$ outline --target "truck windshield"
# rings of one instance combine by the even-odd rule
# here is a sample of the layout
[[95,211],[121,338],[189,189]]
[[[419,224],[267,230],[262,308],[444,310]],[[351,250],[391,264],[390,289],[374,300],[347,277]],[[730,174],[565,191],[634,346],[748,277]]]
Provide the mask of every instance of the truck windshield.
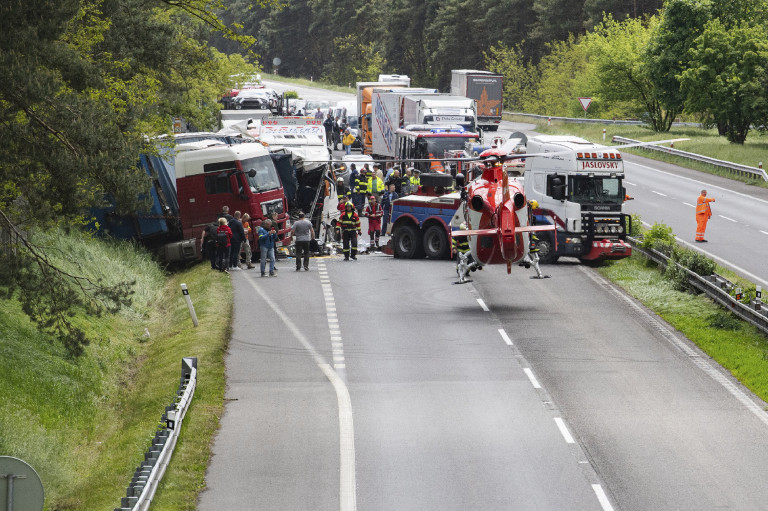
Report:
[[569,183],[569,189],[568,193],[570,201],[581,204],[622,204],[624,200],[621,178],[615,177],[607,177],[571,176]]
[[417,153],[416,157],[421,158],[443,158],[446,151],[463,150],[466,142],[470,139],[463,137],[426,137],[419,139],[417,146]]
[[[280,181],[272,160],[268,155],[242,160],[242,166],[246,176],[252,193],[259,193],[280,188]],[[254,177],[250,177],[249,173],[252,168],[256,173]]]

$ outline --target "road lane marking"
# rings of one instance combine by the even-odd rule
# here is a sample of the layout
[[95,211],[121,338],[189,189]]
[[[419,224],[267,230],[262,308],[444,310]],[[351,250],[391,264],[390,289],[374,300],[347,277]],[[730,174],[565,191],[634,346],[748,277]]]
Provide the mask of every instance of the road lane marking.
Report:
[[485,303],[481,298],[477,298],[477,301],[478,303],[484,311],[489,312],[490,312],[490,310]]
[[684,205],[694,208],[696,207],[695,205],[685,202],[683,202]]
[[554,420],[557,426],[565,440],[569,444],[574,444],[575,441],[565,424],[563,419],[557,416]]
[[[315,363],[332,385],[336,394],[338,406],[339,428],[339,481],[340,511],[356,511],[356,469],[355,462],[354,429],[351,400],[348,388],[337,372],[313,346],[285,312],[257,285],[253,279],[248,279],[247,282],[262,299],[275,313],[309,354]],[[335,369],[345,369],[344,364],[337,364]]]
[[[768,282],[760,277],[750,272],[731,262],[712,253],[702,249],[700,245],[696,245],[676,236],[676,241],[702,253],[719,263],[752,280],[753,283],[757,284],[761,284],[764,288],[768,288]],[[649,228],[652,227],[648,222],[642,221],[643,225]]]
[[600,484],[592,484],[593,491],[594,491],[603,510],[606,511],[613,511],[613,508],[608,498]]
[[768,232],[760,230],[759,232],[764,233],[762,234],[768,235]]
[[667,195],[663,193],[656,191],[652,190],[651,192],[658,195],[665,197],[667,197]]
[[539,389],[542,388],[535,376],[530,368],[524,368],[523,370],[529,379],[532,385],[535,389]]
[[732,222],[737,223],[737,221],[728,217],[721,215],[717,215],[720,217],[727,220]]
[[623,183],[631,186],[636,186],[636,184],[625,180],[624,179]]
[[685,180],[705,186],[707,188],[714,188],[728,193],[732,193],[742,197],[752,199],[763,203],[768,204],[768,200],[761,199],[750,195],[728,189],[709,183],[668,172],[644,165],[638,163],[626,161],[625,164],[633,165],[670,176],[671,177]]
[[513,345],[512,341],[507,334],[504,329],[499,329],[498,331],[504,341],[507,345],[511,346]]
[[692,362],[719,384],[768,427],[768,414],[746,394],[742,391],[738,383],[734,383],[716,367],[714,363],[710,363],[707,356],[703,357],[698,354],[700,353],[682,340],[655,315],[647,311],[615,286],[602,277],[580,266],[579,269],[600,286],[607,289],[621,299],[659,333],[664,339],[687,355]]

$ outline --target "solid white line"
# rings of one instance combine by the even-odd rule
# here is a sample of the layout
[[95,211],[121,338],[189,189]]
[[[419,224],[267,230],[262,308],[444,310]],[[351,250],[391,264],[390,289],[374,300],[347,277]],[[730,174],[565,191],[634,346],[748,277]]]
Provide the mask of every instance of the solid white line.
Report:
[[762,234],[768,235],[768,232],[760,230],[759,232],[764,233]]
[[[354,430],[351,400],[348,389],[344,382],[319,353],[314,348],[310,342],[296,326],[288,315],[282,311],[264,291],[256,285],[254,279],[247,279],[248,283],[254,290],[270,307],[277,315],[311,356],[316,364],[333,386],[337,397],[339,421],[339,428],[340,484],[339,488],[340,496],[340,511],[356,511],[356,475],[354,437]],[[335,365],[336,368],[343,368],[343,365]]]
[[[701,248],[700,245],[696,245],[681,238],[676,236],[676,241],[685,245],[690,248],[698,251],[706,255],[717,262],[733,270],[738,273],[742,273],[746,277],[752,280],[753,283],[762,285],[763,287],[768,288],[768,282],[760,277],[738,266],[731,262]],[[650,228],[652,225],[642,220],[643,225]]]
[[763,423],[768,427],[768,414],[747,395],[741,389],[738,384],[734,384],[731,380],[718,370],[713,363],[708,362],[708,357],[699,356],[698,352],[683,341],[671,330],[655,316],[647,311],[602,277],[581,267],[578,268],[598,284],[605,287],[626,303],[640,315],[644,317],[647,323],[652,326],[671,344],[687,355],[692,362],[723,387]]
[[345,369],[345,365],[344,363],[340,363],[338,364],[334,364],[334,368],[337,369]]
[[575,441],[570,433],[567,428],[562,418],[557,417],[553,419],[555,420],[557,426],[565,440],[569,444],[574,444]]
[[535,376],[530,368],[524,368],[523,370],[528,377],[532,385],[535,389],[540,389],[541,387]]
[[512,341],[507,334],[504,329],[499,329],[498,331],[504,341],[507,345],[511,346],[513,345]]
[[727,220],[732,222],[737,223],[737,221],[728,217],[721,215],[717,215],[720,217]]
[[634,162],[626,162],[627,164],[636,166],[657,172],[673,177],[693,182],[701,185],[705,185],[706,188],[712,188],[738,195],[742,197],[751,199],[768,204],[768,200],[761,199],[744,193],[738,192],[709,183],[667,172]]
[[631,186],[636,186],[636,184],[625,180],[624,179],[623,183]]
[[606,511],[613,511],[613,508],[604,491],[600,484],[592,484],[593,491],[594,491],[603,510]]
[[652,189],[652,193],[665,197],[667,197],[667,195],[663,193],[657,191],[653,191]]
[[685,202],[683,202],[684,205],[695,208],[696,206],[692,204]]
[[485,303],[481,298],[477,298],[477,301],[478,303],[484,311],[489,312],[490,312],[490,310]]

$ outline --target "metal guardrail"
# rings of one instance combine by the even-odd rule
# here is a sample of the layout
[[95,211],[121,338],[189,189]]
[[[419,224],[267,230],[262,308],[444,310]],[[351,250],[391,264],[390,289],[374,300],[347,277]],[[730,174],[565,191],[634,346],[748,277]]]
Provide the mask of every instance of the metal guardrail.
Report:
[[[502,112],[502,114],[519,116],[542,120],[551,120],[570,123],[583,124],[604,124],[627,125],[644,125],[648,122],[637,120],[622,120],[579,118],[573,118],[533,114],[517,112]],[[672,126],[685,127],[701,127],[701,123],[693,123],[681,122],[679,123],[673,123]]]
[[150,447],[145,454],[145,459],[136,470],[126,493],[126,497],[122,497],[120,506],[113,511],[146,511],[149,507],[170,460],[181,430],[182,422],[191,402],[196,387],[197,375],[197,357],[192,357],[183,357],[179,388],[172,404],[166,407]]
[[[758,287],[758,296],[746,304],[729,294],[736,286],[723,277],[715,273],[708,276],[701,276],[677,263],[674,263],[688,275],[688,285],[701,292],[730,311],[741,319],[750,323],[764,333],[768,334],[768,308],[762,303],[760,287]],[[632,244],[634,250],[659,265],[666,268],[670,263],[669,257],[657,250],[640,247],[641,240],[628,236],[626,240]]]
[[[701,162],[729,170],[740,175],[756,178],[761,178],[768,182],[768,175],[764,169],[756,167],[752,167],[731,162],[719,160],[706,156],[657,145],[651,145],[640,147],[643,149],[666,153]],[[614,142],[631,144],[640,142],[639,141],[614,135],[611,140]]]

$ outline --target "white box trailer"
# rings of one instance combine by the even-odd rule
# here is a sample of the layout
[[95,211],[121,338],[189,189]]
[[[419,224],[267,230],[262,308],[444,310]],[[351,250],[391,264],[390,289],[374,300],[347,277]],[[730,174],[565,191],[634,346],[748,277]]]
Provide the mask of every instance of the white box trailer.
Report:
[[474,100],[460,96],[438,94],[440,95],[408,95],[403,97],[403,126],[428,124],[438,126],[453,125],[458,125],[470,132],[476,132],[477,122]]
[[402,98],[406,95],[437,95],[437,89],[419,88],[402,88],[396,89],[374,88],[372,96],[372,154],[377,157],[394,158],[396,154],[395,139],[395,131],[403,126]]

